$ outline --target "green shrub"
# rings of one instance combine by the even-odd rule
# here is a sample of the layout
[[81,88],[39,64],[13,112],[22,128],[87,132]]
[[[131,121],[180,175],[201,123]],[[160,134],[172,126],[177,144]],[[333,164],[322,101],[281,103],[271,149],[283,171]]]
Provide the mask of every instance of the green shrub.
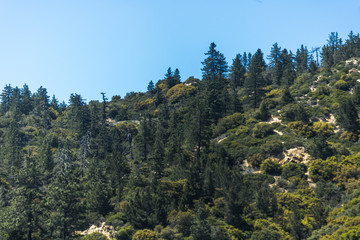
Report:
[[94,233],[90,234],[80,238],[80,240],[107,240],[108,238],[104,235],[101,233]]
[[236,130],[235,135],[239,136],[237,135],[248,134],[249,132],[249,128],[246,126],[243,125],[239,126]]
[[312,127],[313,131],[317,134],[320,134],[325,136],[328,137],[333,134],[334,127],[328,123],[324,122],[314,122]]
[[257,138],[263,138],[269,135],[274,133],[273,128],[273,126],[269,124],[265,123],[257,123],[253,129],[253,136]]
[[185,97],[193,93],[196,89],[194,86],[188,85],[186,85],[181,83],[179,84],[178,84],[169,89],[165,96],[169,99],[170,102],[176,102]]
[[280,175],[281,173],[281,164],[276,160],[271,158],[267,158],[260,166],[260,169],[263,173],[271,175]]
[[261,164],[264,160],[264,158],[262,154],[254,154],[248,157],[248,163],[253,167],[259,168]]
[[287,126],[287,127],[291,129],[297,134],[303,136],[307,138],[314,136],[314,132],[311,126],[307,125],[300,121],[295,121],[293,122],[289,122]]
[[126,225],[122,227],[117,231],[117,235],[116,235],[119,240],[131,240],[132,238],[133,233],[134,235],[135,230],[133,226],[129,225]]
[[281,117],[283,121],[291,122],[294,121],[301,121],[307,123],[309,120],[309,116],[303,105],[299,104],[289,104],[285,106],[284,106],[282,110],[281,111]]
[[293,163],[289,162],[291,163],[286,163],[286,164],[282,166],[282,171],[281,176],[286,179],[293,177],[305,178],[306,175],[305,174],[307,170],[307,168],[305,164],[301,163]]
[[263,148],[264,152],[270,155],[275,155],[280,154],[283,150],[283,145],[281,141],[279,140],[269,140],[262,145],[262,150]]
[[349,90],[350,85],[345,81],[344,80],[341,80],[337,81],[334,85],[334,86],[337,90],[338,89],[346,91]]
[[234,114],[227,116],[219,120],[218,124],[217,125],[214,130],[214,135],[216,136],[225,132],[230,129],[234,128],[244,123],[245,119],[243,115],[240,113],[234,113]]
[[144,230],[139,230],[133,235],[132,240],[154,240],[158,239],[156,237],[156,233],[153,231],[149,229],[142,229]]

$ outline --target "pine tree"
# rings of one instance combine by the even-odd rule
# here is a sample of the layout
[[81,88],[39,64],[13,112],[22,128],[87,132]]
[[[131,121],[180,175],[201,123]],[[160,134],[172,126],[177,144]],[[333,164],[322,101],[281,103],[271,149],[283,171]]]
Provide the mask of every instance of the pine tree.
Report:
[[41,201],[42,197],[41,186],[42,188],[41,179],[41,173],[39,167],[36,163],[32,156],[30,156],[25,158],[24,167],[19,171],[16,182],[16,187],[12,189],[11,195],[11,199],[10,204],[8,208],[8,213],[9,221],[12,222],[11,239],[19,239],[19,234],[25,231],[26,239],[31,240],[32,239],[32,235],[37,229],[39,220],[43,210],[42,202]]
[[50,127],[49,112],[48,107],[49,109],[50,104],[49,103],[49,97],[47,94],[47,89],[41,86],[34,95],[34,111],[35,115],[39,118],[38,123],[42,128],[46,130]]
[[20,120],[21,117],[19,108],[14,105],[11,114],[10,123],[4,137],[4,153],[2,161],[3,161],[3,167],[4,167],[1,171],[7,172],[8,179],[12,184],[15,179],[16,175],[18,171],[21,167],[23,162],[23,153],[22,149],[24,140],[23,135],[21,131]]
[[328,69],[342,60],[343,57],[340,50],[342,47],[342,42],[341,38],[338,37],[338,33],[337,32],[333,32],[329,35],[328,44],[323,47],[321,53],[323,62],[323,66],[327,68]]
[[90,213],[98,213],[104,216],[111,210],[110,203],[111,192],[110,189],[110,183],[107,177],[106,168],[106,162],[102,159],[94,158],[90,158],[88,166],[86,173],[85,182],[85,202],[87,209]]
[[177,84],[180,83],[181,79],[180,72],[178,68],[176,68],[174,72],[174,75],[173,76],[175,80],[176,83],[177,81]]
[[146,116],[141,122],[139,127],[139,131],[134,140],[136,148],[136,155],[138,160],[143,162],[147,162],[153,143],[153,124],[150,116]]
[[26,115],[30,113],[33,109],[33,101],[31,92],[28,86],[29,85],[24,84],[23,88],[21,90],[21,112],[25,114]]
[[238,87],[239,87],[243,86],[244,76],[246,72],[245,66],[243,65],[242,60],[242,56],[239,54],[237,54],[235,59],[233,60],[233,64],[230,71],[230,82],[231,86],[233,89],[234,90]]
[[68,119],[69,128],[73,130],[77,133],[78,133],[79,137],[83,136],[89,129],[90,116],[88,107],[85,103],[81,96],[82,95],[75,94],[71,94],[69,102],[69,106]]
[[13,90],[13,89],[10,84],[9,85],[5,85],[4,89],[1,94],[1,106],[0,104],[1,114],[3,115],[7,113],[7,112],[10,108],[10,104],[12,96]]
[[355,132],[355,131],[359,130],[358,115],[358,114],[353,102],[349,99],[347,99],[340,103],[338,116],[337,117],[337,121],[340,125],[342,127],[349,131]]
[[40,168],[44,176],[45,183],[46,181],[47,183],[49,179],[52,175],[55,165],[52,152],[51,149],[51,145],[50,145],[48,137],[45,137],[40,147],[39,154],[39,162]]
[[56,238],[65,240],[69,238],[76,228],[77,230],[81,223],[81,215],[83,212],[83,208],[80,201],[83,197],[75,163],[70,153],[70,149],[65,148],[59,149],[56,161],[57,166],[52,181],[47,188],[45,203],[47,209],[46,226],[49,239]]
[[303,73],[308,70],[309,62],[310,59],[308,49],[307,51],[307,47],[304,47],[302,44],[299,50],[298,48],[296,54],[295,58],[296,70],[297,74],[299,74]]
[[171,67],[169,67],[166,74],[165,75],[165,79],[164,79],[166,82],[169,89],[176,85],[180,83],[180,73],[178,69],[175,70],[175,72],[172,72]]
[[354,88],[354,90],[353,94],[352,99],[354,103],[359,105],[360,103],[360,84],[356,84]]
[[155,86],[152,80],[151,80],[148,85],[147,90],[151,93],[153,93]]
[[283,49],[280,56],[282,68],[282,74],[281,83],[286,86],[291,86],[296,76],[295,69],[293,61],[293,57],[291,51],[288,53],[287,49]]
[[250,96],[248,97],[251,99],[253,108],[256,108],[261,99],[262,93],[262,88],[267,85],[263,75],[263,73],[267,67],[263,58],[263,54],[259,48],[252,58],[249,67],[248,76],[245,80],[245,87],[247,91]]
[[272,79],[274,84],[279,85],[281,85],[281,79],[283,75],[283,66],[281,56],[281,46],[280,48],[276,42],[272,47],[271,50],[270,54],[268,57],[268,58],[270,61],[269,65],[269,69],[271,73]]
[[54,110],[59,111],[59,103],[56,97],[54,96],[56,95],[53,95],[51,100],[50,105]]
[[199,95],[193,100],[195,101],[191,104],[192,110],[187,117],[187,121],[186,125],[187,133],[189,144],[190,149],[194,149],[196,153],[196,158],[199,162],[201,153],[208,147],[210,143],[211,133],[210,124],[211,126],[211,121],[209,117],[209,112],[208,108],[209,106],[204,96]]
[[226,219],[228,223],[236,227],[242,227],[242,228],[246,227],[245,219],[244,221],[243,217],[244,209],[247,204],[246,202],[248,198],[248,193],[246,193],[246,187],[244,184],[243,177],[241,173],[238,169],[233,169],[231,177],[228,180],[226,195],[225,194],[226,202]]
[[202,70],[203,74],[203,78],[204,86],[203,93],[206,98],[207,103],[209,107],[209,115],[213,122],[216,122],[226,111],[227,94],[226,83],[227,85],[226,79],[228,67],[225,58],[222,53],[221,53],[215,49],[216,47],[215,43],[211,43],[209,50],[206,54],[208,57],[202,62],[203,66]]
[[281,97],[281,103],[284,105],[288,104],[294,101],[294,99],[291,95],[290,90],[289,92],[289,88],[286,88],[284,91],[283,95]]
[[203,79],[206,80],[211,79],[215,79],[218,77],[226,77],[226,75],[228,68],[227,63],[223,54],[216,50],[216,45],[215,43],[211,43],[209,49],[209,50],[205,55],[209,56],[202,62],[203,66],[202,70],[203,74]]

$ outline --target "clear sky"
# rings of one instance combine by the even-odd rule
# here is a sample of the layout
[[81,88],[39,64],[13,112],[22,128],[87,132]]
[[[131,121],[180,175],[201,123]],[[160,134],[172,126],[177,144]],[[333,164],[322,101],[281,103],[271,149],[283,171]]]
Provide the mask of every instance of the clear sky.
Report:
[[101,92],[105,92],[110,100],[113,95],[124,95],[131,91],[146,91],[147,84],[151,79],[155,82],[163,78],[168,67],[179,68],[183,81],[190,76],[201,77],[201,63],[211,42],[216,42],[218,50],[224,54],[230,66],[236,53],[253,52],[259,47],[267,56],[273,43],[278,42],[279,46],[294,51],[303,44],[310,48],[325,45],[329,32],[337,32],[344,39],[352,29],[354,33],[360,33],[360,0],[60,0],[0,0],[0,85],[2,89],[7,84],[22,87],[26,82],[34,93],[39,86],[47,87],[49,95],[55,94],[58,99],[67,102],[71,93],[80,93],[87,101],[101,99]]

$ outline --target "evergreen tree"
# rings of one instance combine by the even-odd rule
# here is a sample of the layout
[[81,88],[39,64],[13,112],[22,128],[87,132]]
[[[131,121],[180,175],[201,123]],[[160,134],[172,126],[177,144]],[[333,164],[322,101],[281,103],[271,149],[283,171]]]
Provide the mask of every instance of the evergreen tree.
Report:
[[225,58],[222,53],[221,53],[215,49],[216,47],[215,43],[211,43],[209,50],[206,54],[208,57],[202,62],[203,66],[202,70],[203,74],[204,87],[203,92],[206,98],[207,103],[209,107],[209,113],[210,119],[215,122],[226,112],[227,93],[226,84],[226,79],[228,67]]
[[156,178],[161,178],[163,174],[164,164],[165,149],[164,142],[164,137],[163,132],[164,134],[164,129],[161,123],[159,121],[156,125],[156,129],[155,136],[154,145],[152,151],[151,157],[153,166],[153,172],[154,170]]
[[11,113],[10,123],[4,137],[4,153],[2,161],[3,168],[2,171],[7,172],[8,180],[12,183],[14,182],[16,175],[18,171],[21,167],[23,162],[23,154],[22,150],[23,144],[23,133],[21,132],[20,119],[20,111],[18,107],[14,106],[14,108]]
[[340,51],[341,46],[342,48],[342,42],[341,38],[338,37],[338,33],[337,32],[333,32],[329,35],[328,44],[323,47],[321,55],[322,55],[322,65],[328,69],[339,62],[341,60],[343,60]]
[[283,85],[288,86],[292,85],[294,80],[296,76],[295,69],[294,71],[293,57],[291,51],[288,54],[287,49],[283,49],[280,56],[282,68],[282,75],[281,81]]
[[169,131],[169,137],[166,145],[165,152],[165,163],[170,165],[177,166],[173,169],[178,172],[182,172],[184,170],[185,166],[183,162],[183,150],[184,134],[184,130],[182,122],[181,124],[182,119],[177,111],[173,111],[170,116],[168,133]]
[[291,103],[295,100],[294,99],[291,94],[289,90],[289,88],[286,88],[281,98],[281,103],[284,105]]
[[166,74],[165,75],[165,80],[169,89],[176,85],[180,83],[180,73],[178,69],[175,70],[175,72],[172,72],[171,68],[169,67]]
[[138,160],[143,162],[147,162],[149,153],[150,153],[152,148],[153,142],[153,124],[151,119],[150,116],[146,116],[141,122],[139,127],[139,131],[134,140],[135,142],[137,158]]
[[89,110],[81,96],[82,95],[75,94],[71,94],[69,102],[69,106],[68,119],[69,128],[73,130],[80,135],[79,136],[79,137],[83,136],[88,130],[89,129],[89,125],[90,117]]
[[252,58],[249,67],[248,76],[245,80],[245,87],[247,91],[250,96],[248,97],[251,99],[253,108],[256,108],[261,99],[262,93],[262,88],[267,85],[266,84],[263,74],[265,70],[266,66],[265,62],[263,58],[263,54],[259,48]]
[[3,115],[7,113],[7,112],[10,108],[11,101],[13,90],[13,89],[10,84],[9,85],[5,85],[5,86],[1,94],[1,106],[0,104],[1,114]]
[[216,45],[215,43],[211,43],[209,49],[209,50],[205,55],[209,56],[202,62],[203,66],[202,70],[203,74],[203,79],[206,80],[215,79],[218,77],[226,77],[226,75],[228,68],[227,63],[223,54],[216,50]]
[[111,192],[110,191],[110,183],[107,177],[106,170],[106,163],[103,159],[91,158],[89,161],[88,167],[86,173],[85,181],[86,191],[85,197],[85,202],[87,209],[90,213],[96,213],[100,214],[104,216],[111,210],[110,203]]
[[47,89],[41,86],[34,95],[34,111],[35,115],[39,118],[39,126],[40,126],[44,129],[48,129],[50,126],[49,114],[49,110],[48,109],[50,105],[49,102],[49,97],[47,94]]
[[353,102],[358,105],[360,104],[360,84],[356,84],[354,87],[354,90],[352,98]]
[[191,233],[191,237],[192,236],[194,240],[200,240],[211,239],[210,233],[211,231],[210,226],[206,219],[207,217],[205,210],[203,208],[199,208],[196,213],[195,218],[193,222],[193,224],[190,229]]
[[48,137],[45,137],[42,142],[39,152],[39,165],[42,172],[43,173],[45,182],[47,182],[52,175],[55,165],[52,152],[51,150],[51,146]]
[[79,179],[77,176],[77,169],[69,150],[66,148],[59,150],[56,162],[57,166],[55,171],[55,175],[52,180],[47,189],[46,196],[47,217],[46,226],[48,234],[47,238],[51,239],[56,238],[65,240],[69,238],[72,234],[81,224],[81,216],[83,212],[83,208],[80,201],[83,197],[82,194]]
[[242,63],[246,70],[247,70],[249,63],[248,56],[246,52],[244,52],[242,56]]
[[304,73],[304,72],[308,70],[309,62],[310,59],[308,49],[307,51],[307,47],[304,47],[302,44],[299,50],[298,48],[296,54],[295,58],[296,70],[298,74]]
[[151,80],[148,85],[147,90],[151,93],[153,93],[155,86],[152,80]]
[[234,91],[237,87],[241,87],[243,85],[244,77],[246,71],[245,67],[242,62],[242,56],[239,54],[237,54],[235,59],[233,60],[233,64],[230,71],[230,82],[231,86],[233,89]]
[[314,61],[312,54],[311,56],[309,66],[309,72],[313,74],[315,74],[318,68],[318,64]]
[[354,132],[358,130],[359,130],[358,115],[358,114],[353,102],[349,99],[347,99],[340,103],[339,112],[337,117],[337,121],[340,125],[342,127],[349,131],[353,131]]
[[16,186],[11,193],[12,197],[8,209],[8,216],[11,224],[10,232],[10,239],[19,239],[21,233],[25,233],[27,240],[31,240],[33,233],[37,230],[39,222],[43,209],[41,203],[42,194],[41,189],[42,186],[41,181],[41,172],[32,156],[30,156],[25,158],[24,167],[19,171],[16,182]]
[[228,223],[236,227],[240,227],[242,228],[246,227],[245,219],[244,221],[243,217],[244,209],[247,205],[248,193],[246,193],[246,187],[244,184],[243,177],[241,173],[238,169],[234,169],[228,183],[225,197],[226,199],[226,219]]
[[203,96],[199,95],[194,99],[194,101],[191,105],[193,109],[187,118],[187,126],[186,126],[189,145],[190,149],[194,149],[196,153],[196,159],[200,161],[200,156],[203,151],[208,147],[210,143],[211,133],[210,124],[211,126],[211,121],[209,117],[208,105],[206,101]]
[[59,103],[55,96],[56,95],[53,95],[51,100],[50,105],[54,110],[59,111]]
[[21,90],[21,112],[25,114],[26,115],[30,113],[33,109],[33,101],[31,92],[27,84],[24,84],[23,88]]
[[268,58],[270,61],[269,65],[269,69],[271,73],[273,83],[277,85],[280,85],[281,83],[281,79],[283,75],[283,65],[282,61],[281,46],[280,48],[276,42],[272,47],[271,50],[270,54],[268,57]]
[[177,84],[180,83],[181,79],[180,72],[178,68],[176,68],[174,72],[174,75],[173,76],[175,80],[176,83],[177,81]]

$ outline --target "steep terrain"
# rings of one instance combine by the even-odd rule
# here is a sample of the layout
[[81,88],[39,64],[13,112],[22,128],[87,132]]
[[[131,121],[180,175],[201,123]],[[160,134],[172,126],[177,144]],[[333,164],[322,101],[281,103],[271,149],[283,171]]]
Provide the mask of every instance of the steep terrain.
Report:
[[0,110],[0,239],[185,239],[189,240],[220,239],[358,239],[360,235],[359,207],[360,167],[359,117],[360,103],[360,36],[351,34],[344,42],[333,32],[322,50],[322,63],[316,62],[306,47],[302,46],[295,54],[274,44],[266,62],[260,48],[253,54],[246,53],[237,55],[229,69],[225,58],[212,42],[204,60],[202,80],[191,77],[181,82],[180,71],[169,68],[164,78],[155,83],[151,81],[146,92],[128,93],[125,97],[113,96],[111,100],[85,102],[79,94],[71,94],[68,104],[58,102],[54,96],[50,101],[46,89],[42,87],[32,94],[26,84],[21,88],[7,85],[2,92]]

